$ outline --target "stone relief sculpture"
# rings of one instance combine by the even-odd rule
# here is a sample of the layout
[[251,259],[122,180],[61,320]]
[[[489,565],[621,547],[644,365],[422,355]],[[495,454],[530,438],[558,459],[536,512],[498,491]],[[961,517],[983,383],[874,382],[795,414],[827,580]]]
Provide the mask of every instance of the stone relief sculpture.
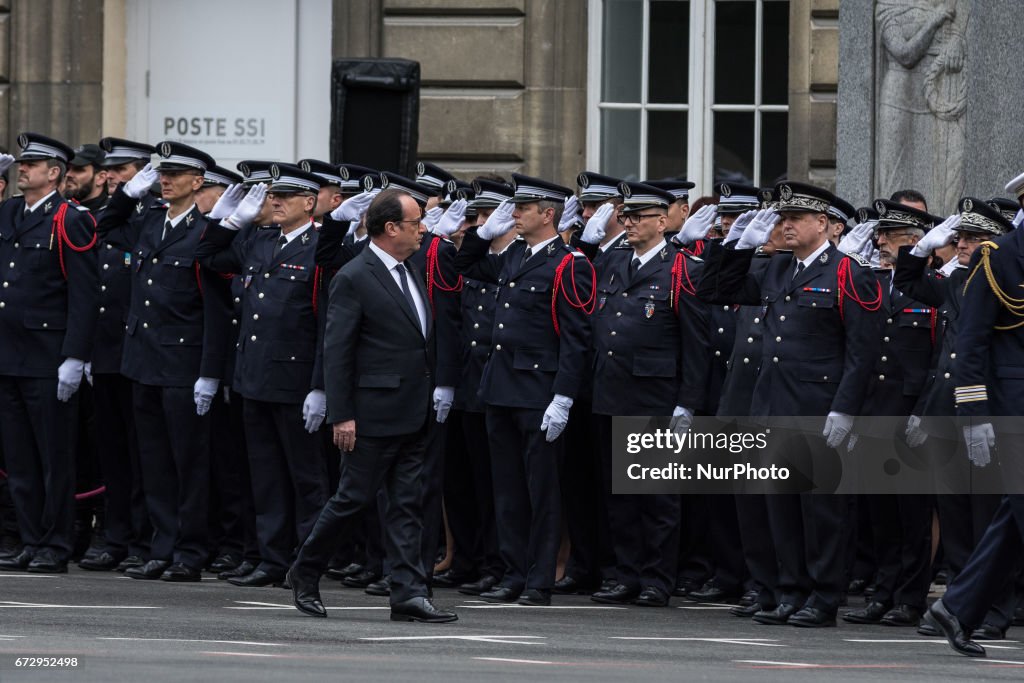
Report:
[[934,213],[951,212],[964,190],[964,116],[967,86],[963,69],[966,55],[964,35],[970,11],[969,0],[878,0],[875,13],[877,34],[880,42],[878,112],[876,127],[876,192],[880,195],[910,187],[924,192]]

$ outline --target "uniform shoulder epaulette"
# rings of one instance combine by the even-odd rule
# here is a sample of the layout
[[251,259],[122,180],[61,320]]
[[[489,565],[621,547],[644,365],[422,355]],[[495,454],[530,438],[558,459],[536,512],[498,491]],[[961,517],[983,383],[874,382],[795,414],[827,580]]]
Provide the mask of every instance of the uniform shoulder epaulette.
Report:
[[683,252],[689,260],[699,263],[703,263],[703,259],[700,257],[687,252]]
[[631,250],[632,248],[628,243],[620,242],[614,246],[612,250]]
[[85,206],[78,204],[72,204],[77,210],[83,212],[87,212],[88,214],[89,210]]
[[514,238],[513,242],[524,242],[525,240],[523,236],[522,235],[518,235]]
[[870,262],[858,253],[850,253],[845,255],[863,267],[871,267]]
[[978,246],[980,247],[986,246],[995,249],[999,249],[999,245],[994,241],[988,240],[982,243]]

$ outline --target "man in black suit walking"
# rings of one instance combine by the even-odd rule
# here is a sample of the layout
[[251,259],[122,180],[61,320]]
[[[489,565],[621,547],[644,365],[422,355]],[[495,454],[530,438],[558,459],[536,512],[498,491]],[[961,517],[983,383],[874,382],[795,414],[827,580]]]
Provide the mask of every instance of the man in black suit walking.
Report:
[[384,190],[373,200],[365,216],[371,244],[340,270],[331,283],[324,351],[328,420],[333,426],[334,442],[344,453],[338,490],[327,502],[287,575],[297,609],[313,616],[327,616],[317,587],[336,546],[357,530],[359,515],[384,485],[388,500],[384,541],[391,568],[391,620],[401,621],[446,622],[457,620],[456,614],[436,609],[429,599],[421,547],[422,531],[422,472],[432,396],[435,346],[427,296],[421,276],[408,268],[405,261],[418,250],[425,231],[420,207],[409,194],[395,190]]

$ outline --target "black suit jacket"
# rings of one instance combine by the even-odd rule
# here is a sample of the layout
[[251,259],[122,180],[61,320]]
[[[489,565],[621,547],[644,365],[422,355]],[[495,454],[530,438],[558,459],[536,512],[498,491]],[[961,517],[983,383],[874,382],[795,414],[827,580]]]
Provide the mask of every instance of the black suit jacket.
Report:
[[[371,249],[367,248],[340,270],[331,282],[324,345],[325,384],[328,407],[328,422],[333,424],[355,419],[357,436],[388,437],[414,433],[423,428],[430,413],[434,383],[435,341],[428,308],[428,331],[425,337],[399,286],[381,259]],[[416,286],[424,303],[429,306],[422,276],[415,268],[411,268],[411,283]]]

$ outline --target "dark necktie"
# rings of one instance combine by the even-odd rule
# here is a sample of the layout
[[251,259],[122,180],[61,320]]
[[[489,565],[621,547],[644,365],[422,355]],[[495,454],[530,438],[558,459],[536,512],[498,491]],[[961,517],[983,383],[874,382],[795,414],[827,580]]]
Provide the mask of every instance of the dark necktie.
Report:
[[529,259],[532,255],[532,248],[528,247],[525,251],[522,258],[520,266],[522,267]]
[[164,224],[161,241],[165,240],[167,236],[173,229],[172,223],[167,219]]
[[802,273],[805,268],[805,264],[803,262],[799,262],[793,276],[792,280],[795,280]]
[[425,335],[426,331],[423,325],[423,320],[421,319],[413,297],[411,291],[408,280],[407,267],[404,262],[400,262],[396,267],[400,279],[402,291],[415,318],[419,321],[421,332]]
[[641,266],[641,261],[639,257],[634,257],[631,262],[630,269],[630,277],[631,281],[635,277]]
[[287,244],[288,242],[286,236],[282,234],[276,244],[274,249],[273,256],[276,258],[278,255]]

